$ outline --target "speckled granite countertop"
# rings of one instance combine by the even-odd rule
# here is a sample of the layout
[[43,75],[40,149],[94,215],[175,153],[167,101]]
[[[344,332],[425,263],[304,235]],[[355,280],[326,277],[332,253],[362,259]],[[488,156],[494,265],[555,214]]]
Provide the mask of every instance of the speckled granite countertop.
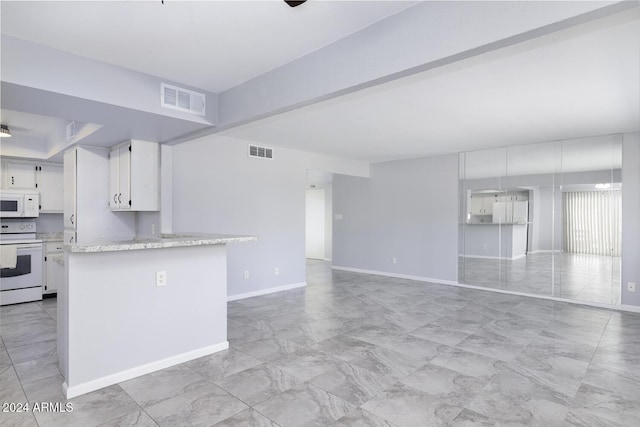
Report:
[[180,234],[164,234],[157,238],[134,238],[133,240],[121,241],[100,241],[81,243],[65,244],[65,246],[71,253],[89,253],[148,249],[158,249],[165,248],[210,245],[215,245],[239,242],[257,241],[257,237],[253,236],[246,236],[215,234],[189,233],[182,233]]
[[64,233],[60,232],[55,232],[57,233],[36,233],[36,238],[41,240],[45,243],[48,242],[63,241],[64,239]]

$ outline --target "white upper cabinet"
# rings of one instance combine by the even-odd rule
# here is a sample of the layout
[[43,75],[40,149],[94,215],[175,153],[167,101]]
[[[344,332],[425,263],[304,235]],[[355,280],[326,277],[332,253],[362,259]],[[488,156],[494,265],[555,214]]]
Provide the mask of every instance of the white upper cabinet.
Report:
[[3,162],[4,175],[3,180],[3,188],[36,188],[36,166],[34,162],[30,162],[7,160]]
[[474,215],[492,215],[493,211],[493,205],[497,200],[497,196],[493,195],[488,196],[486,195],[471,195],[469,202],[469,214]]
[[117,146],[111,149],[109,158],[110,182],[110,196],[109,205],[112,210],[137,211],[159,211],[159,178],[160,148],[159,143],[133,140]]
[[61,164],[41,163],[37,165],[36,178],[36,182],[40,197],[40,211],[43,213],[61,213],[64,209],[64,180],[63,167]]
[[30,189],[37,189],[40,196],[40,213],[59,213],[63,212],[63,193],[64,191],[63,168],[61,164],[36,161],[22,160],[7,160],[3,159],[0,163],[2,167],[0,175],[2,178],[2,188],[19,189],[25,188]]

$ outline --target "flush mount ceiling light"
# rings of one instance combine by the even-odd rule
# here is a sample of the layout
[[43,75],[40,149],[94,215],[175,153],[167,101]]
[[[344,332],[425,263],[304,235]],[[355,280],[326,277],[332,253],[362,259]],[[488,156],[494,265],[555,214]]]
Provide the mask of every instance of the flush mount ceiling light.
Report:
[[608,183],[599,183],[595,185],[595,188],[600,189],[606,189],[610,188],[611,185]]
[[7,125],[1,124],[0,127],[0,137],[10,137],[12,136],[10,131]]

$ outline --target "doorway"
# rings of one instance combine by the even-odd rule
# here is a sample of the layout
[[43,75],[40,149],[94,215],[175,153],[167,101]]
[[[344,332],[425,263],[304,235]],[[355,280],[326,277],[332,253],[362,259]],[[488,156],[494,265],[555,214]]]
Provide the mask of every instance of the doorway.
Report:
[[332,174],[326,172],[307,170],[306,200],[305,215],[306,219],[305,224],[305,255],[307,259],[315,259],[327,261],[331,261],[332,243]]

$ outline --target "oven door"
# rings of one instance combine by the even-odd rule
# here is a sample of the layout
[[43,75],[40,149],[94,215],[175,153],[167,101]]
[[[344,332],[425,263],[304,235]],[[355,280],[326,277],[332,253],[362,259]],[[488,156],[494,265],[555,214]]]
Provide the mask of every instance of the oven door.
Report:
[[4,291],[29,288],[42,286],[42,243],[34,243],[32,244],[17,244],[17,260],[15,268],[4,268],[0,269],[0,291]]
[[12,195],[2,194],[0,197],[0,216],[4,218],[17,217],[23,217],[24,208],[23,203],[23,195]]

